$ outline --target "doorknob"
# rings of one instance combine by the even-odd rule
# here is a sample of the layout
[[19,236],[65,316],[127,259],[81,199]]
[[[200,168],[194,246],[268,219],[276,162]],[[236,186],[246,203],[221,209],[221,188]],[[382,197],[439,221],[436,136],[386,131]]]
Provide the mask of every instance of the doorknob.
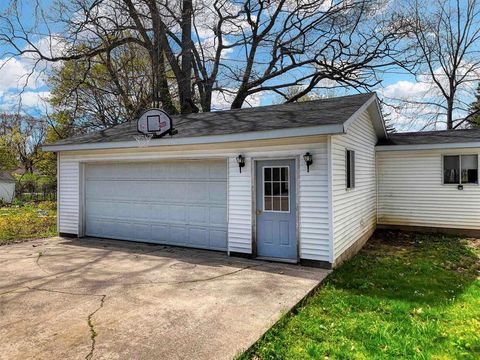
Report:
[[261,214],[262,212],[262,211],[257,209],[256,212],[256,214],[257,216]]

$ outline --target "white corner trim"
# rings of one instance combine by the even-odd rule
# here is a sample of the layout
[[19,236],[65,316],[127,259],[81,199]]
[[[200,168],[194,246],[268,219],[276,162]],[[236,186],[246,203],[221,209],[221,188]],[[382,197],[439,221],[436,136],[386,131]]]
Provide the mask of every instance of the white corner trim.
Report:
[[399,151],[418,150],[424,150],[447,149],[473,148],[480,148],[480,142],[469,142],[467,143],[448,143],[426,144],[420,144],[398,145],[377,145],[375,148],[375,152]]
[[[374,93],[370,99],[365,102],[358,110],[354,112],[346,122],[344,122],[344,133],[346,133],[351,124],[365,111],[367,111],[372,104],[376,105],[375,106],[375,111],[377,115],[373,117],[373,124],[377,138],[388,138],[384,120],[378,103],[377,97]],[[379,129],[381,126],[381,130]]]
[[334,255],[334,239],[333,216],[334,216],[333,209],[333,176],[332,172],[333,168],[332,138],[332,136],[328,136],[327,145],[327,174],[328,182],[327,180],[328,192],[328,199],[327,197],[328,205],[329,241],[329,255],[330,263],[333,264],[335,256]]
[[[150,141],[149,147],[154,147],[178,145],[189,145],[243,141],[260,140],[280,138],[286,138],[303,136],[322,135],[339,134],[344,133],[344,128],[343,124],[334,124],[330,125],[321,125],[317,126],[282,129],[268,131],[240,133],[225,135],[204,136],[180,138],[172,137],[166,137],[158,139],[154,139]],[[136,140],[131,141],[109,142],[76,144],[58,145],[46,145],[42,147],[43,151],[55,152],[60,151],[103,149],[134,148],[140,147]]]

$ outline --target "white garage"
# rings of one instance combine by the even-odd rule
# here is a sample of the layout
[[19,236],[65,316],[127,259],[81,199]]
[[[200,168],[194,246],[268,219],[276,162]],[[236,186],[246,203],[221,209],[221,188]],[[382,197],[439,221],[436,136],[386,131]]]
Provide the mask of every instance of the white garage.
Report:
[[203,161],[128,162],[114,163],[93,163],[85,165],[85,234],[89,236],[138,241],[219,250],[227,250],[227,161]]
[[[330,268],[337,265],[357,251],[375,230],[377,220],[375,144],[387,136],[376,96],[371,93],[254,108],[167,116],[159,109],[149,109],[139,119],[96,132],[84,134],[45,146],[43,150],[56,152],[58,156],[58,230],[61,235],[81,238],[86,236],[184,246],[225,251],[230,255],[299,263]],[[163,125],[173,131],[156,133]]]

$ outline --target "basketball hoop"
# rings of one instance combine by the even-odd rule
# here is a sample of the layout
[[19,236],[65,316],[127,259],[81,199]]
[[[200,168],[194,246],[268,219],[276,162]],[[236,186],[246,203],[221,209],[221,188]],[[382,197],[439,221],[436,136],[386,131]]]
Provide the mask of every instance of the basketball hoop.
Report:
[[137,135],[134,135],[135,140],[136,140],[140,147],[144,148],[149,146],[149,144],[153,136],[153,134],[141,134]]

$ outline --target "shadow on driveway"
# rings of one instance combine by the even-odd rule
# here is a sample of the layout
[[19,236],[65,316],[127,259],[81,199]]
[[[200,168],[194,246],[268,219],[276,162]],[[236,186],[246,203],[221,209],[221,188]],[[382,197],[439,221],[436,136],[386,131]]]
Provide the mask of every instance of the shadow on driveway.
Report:
[[296,304],[328,274],[326,270],[246,259],[229,257],[225,253],[93,238],[77,239],[53,238],[0,247],[0,336],[4,340],[0,358],[16,359],[35,358],[42,359],[61,358],[202,359],[230,359],[253,343],[284,313]]

